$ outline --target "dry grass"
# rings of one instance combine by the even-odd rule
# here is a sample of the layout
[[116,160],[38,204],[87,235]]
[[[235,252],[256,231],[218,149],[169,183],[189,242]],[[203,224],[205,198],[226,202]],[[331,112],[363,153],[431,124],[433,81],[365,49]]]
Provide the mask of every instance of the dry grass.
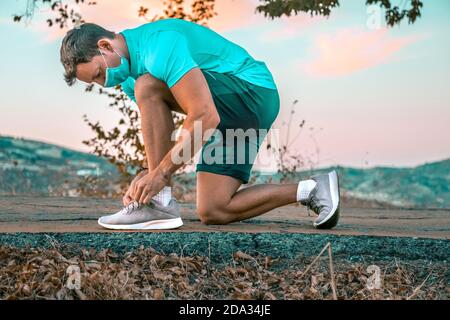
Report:
[[[208,257],[194,256],[163,255],[151,249],[141,247],[134,251],[119,255],[109,250],[98,251],[82,249],[76,253],[65,248],[43,249],[0,247],[0,299],[7,299],[334,299],[449,299],[447,264],[433,265],[404,263],[396,262],[377,264],[380,268],[381,288],[373,290],[367,289],[367,279],[374,274],[367,271],[368,265],[348,263],[331,259],[331,246],[327,245],[321,254],[328,248],[328,255],[292,260],[286,263],[270,257],[260,256],[254,257],[242,252],[236,252],[230,260],[221,264],[213,264]],[[67,269],[71,266],[76,266],[80,271],[80,287],[69,289],[67,285],[71,276]]]

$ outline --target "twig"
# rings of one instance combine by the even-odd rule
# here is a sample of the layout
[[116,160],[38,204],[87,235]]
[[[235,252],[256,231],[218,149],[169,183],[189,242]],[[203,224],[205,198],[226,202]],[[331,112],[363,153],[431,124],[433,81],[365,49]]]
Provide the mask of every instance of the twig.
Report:
[[76,293],[80,300],[87,300],[87,298],[85,294],[80,290],[78,289],[74,289],[75,293]]
[[336,286],[335,281],[334,274],[334,270],[332,256],[332,250],[331,245],[332,244],[328,243],[329,262],[331,280],[331,284],[333,295],[333,299],[336,300],[337,300]]
[[122,288],[123,290],[125,288],[128,283],[129,279],[129,273],[127,270],[126,275],[126,280],[123,285]]
[[209,238],[208,240],[208,255],[210,262],[211,260],[211,242]]
[[433,271],[430,271],[430,272],[423,282],[415,289],[414,289],[412,294],[405,299],[408,300],[409,300],[415,297],[420,290],[431,275]]
[[302,274],[299,279],[302,279],[310,269],[316,262],[325,251],[330,245],[330,243],[327,243],[315,259],[310,263],[306,269]]
[[332,243],[328,242],[321,251],[315,259],[310,263],[306,269],[302,274],[299,279],[302,279],[307,273],[310,269],[318,260],[324,252],[328,249],[329,257],[329,263],[331,282],[331,286],[334,300],[337,300],[337,293],[335,281],[334,276],[334,270],[332,256],[331,244]]
[[50,244],[53,248],[54,250],[58,250],[59,248],[59,244],[57,240],[53,237],[47,234],[44,234],[44,235],[48,240]]

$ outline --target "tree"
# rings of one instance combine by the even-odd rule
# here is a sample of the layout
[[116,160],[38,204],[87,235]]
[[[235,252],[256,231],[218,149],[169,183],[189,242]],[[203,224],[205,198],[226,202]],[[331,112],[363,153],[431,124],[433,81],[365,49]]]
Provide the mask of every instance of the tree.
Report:
[[[256,7],[256,11],[272,19],[280,17],[284,15],[289,16],[298,14],[300,12],[305,12],[309,13],[313,16],[318,15],[328,17],[335,8],[339,7],[339,0],[258,0],[262,3]],[[388,26],[392,27],[400,24],[403,20],[407,19],[409,23],[414,23],[420,17],[423,4],[422,0],[398,0],[396,6],[394,0],[366,0],[366,5],[377,5],[385,10],[385,18]],[[166,7],[163,14],[160,18],[165,18],[174,17],[189,20],[198,23],[204,23],[215,16],[214,8],[215,0],[198,0],[194,1],[191,7],[192,13],[190,14],[185,11],[186,5],[183,0],[164,0]],[[59,0],[28,0],[25,13],[14,15],[13,19],[17,22],[31,18],[34,12],[36,5],[40,3],[49,5],[51,9],[59,15],[58,17],[46,20],[50,26],[56,25],[63,29],[70,22],[75,23],[77,20],[83,22],[82,17],[67,4],[67,1]],[[138,12],[138,16],[143,17],[148,21],[158,20],[158,15],[148,20],[148,7],[141,6]],[[77,0],[73,0],[77,4],[83,3],[89,5],[95,5],[98,1]]]
[[[290,16],[299,12],[305,12],[309,13],[313,16],[316,15],[329,16],[334,8],[339,7],[339,0],[259,0],[264,3],[256,7],[257,11],[272,19],[283,16],[283,15]],[[407,18],[409,23],[414,23],[421,15],[421,10],[424,4],[419,0],[401,0],[399,5],[393,5],[391,0],[366,0],[366,5],[378,5],[385,10],[385,18],[388,26],[392,27],[399,24],[405,19]]]

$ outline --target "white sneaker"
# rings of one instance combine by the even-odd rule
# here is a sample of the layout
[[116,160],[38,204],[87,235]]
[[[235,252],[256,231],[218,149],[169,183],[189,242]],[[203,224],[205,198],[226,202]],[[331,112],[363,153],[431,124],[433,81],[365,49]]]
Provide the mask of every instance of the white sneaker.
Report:
[[321,229],[330,229],[336,226],[339,220],[340,212],[340,206],[339,185],[338,176],[336,171],[332,171],[327,174],[323,174],[312,176],[309,178],[315,181],[316,185],[310,193],[308,199],[301,201],[302,204],[316,213],[318,217],[314,222],[314,227]]
[[181,227],[183,224],[180,214],[178,204],[175,199],[171,199],[167,206],[163,206],[151,200],[149,204],[141,205],[135,201],[134,201],[115,214],[99,218],[98,224],[107,229],[124,230],[152,230],[173,229]]

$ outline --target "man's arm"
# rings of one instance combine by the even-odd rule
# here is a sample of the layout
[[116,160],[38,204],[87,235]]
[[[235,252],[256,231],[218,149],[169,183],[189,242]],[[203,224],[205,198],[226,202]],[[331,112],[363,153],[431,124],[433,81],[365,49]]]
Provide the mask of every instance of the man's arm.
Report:
[[163,159],[158,167],[162,171],[164,175],[169,177],[184,164],[175,164],[172,160],[178,154],[180,150],[189,150],[190,145],[190,159],[192,159],[204,143],[203,138],[201,144],[194,142],[194,123],[199,120],[202,125],[201,138],[206,130],[215,129],[219,123],[220,119],[209,89],[207,82],[199,68],[194,68],[178,81],[170,90],[182,109],[186,112],[187,116],[183,125],[184,133],[180,137],[175,145]]
[[183,132],[174,146],[165,156],[156,169],[151,172],[139,181],[136,187],[134,198],[141,203],[146,203],[166,185],[170,178],[176,170],[184,165],[184,163],[175,163],[171,160],[179,156],[181,150],[190,150],[189,159],[192,159],[204,143],[203,138],[201,143],[194,143],[194,124],[197,120],[201,122],[201,138],[207,130],[215,129],[220,121],[219,115],[216,108],[207,83],[200,69],[196,67],[187,72],[170,90],[180,106],[184,110],[187,115],[183,125]]

